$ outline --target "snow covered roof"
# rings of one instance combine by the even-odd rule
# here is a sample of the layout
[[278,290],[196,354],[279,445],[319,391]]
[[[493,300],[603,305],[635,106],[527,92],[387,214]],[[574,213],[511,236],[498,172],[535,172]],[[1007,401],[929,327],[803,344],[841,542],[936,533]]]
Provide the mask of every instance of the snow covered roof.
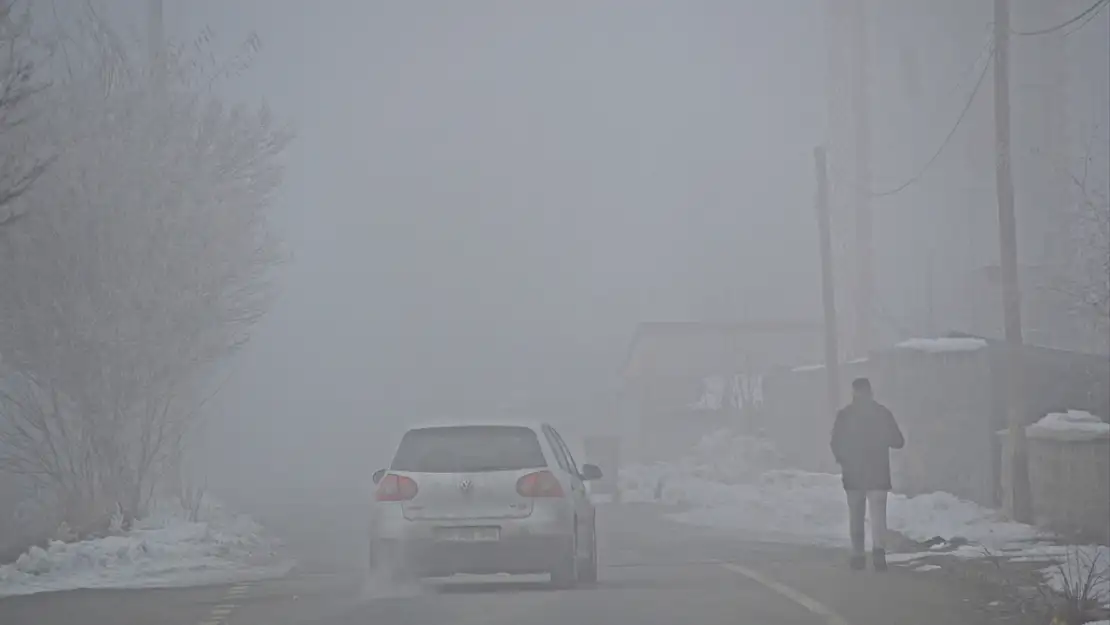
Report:
[[943,353],[976,351],[987,347],[988,343],[985,339],[970,337],[944,337],[940,338],[914,338],[896,344],[895,348],[921,351],[931,353]]
[[[825,369],[825,364],[813,364],[809,365],[805,365],[792,368],[791,372],[796,373],[816,371]],[[849,365],[859,365],[869,362],[869,358],[860,358],[840,363],[841,366]]]

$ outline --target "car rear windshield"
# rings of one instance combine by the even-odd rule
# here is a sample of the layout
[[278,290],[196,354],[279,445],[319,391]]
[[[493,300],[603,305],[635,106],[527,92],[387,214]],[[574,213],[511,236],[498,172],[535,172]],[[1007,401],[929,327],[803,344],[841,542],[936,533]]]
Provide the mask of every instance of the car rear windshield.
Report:
[[535,433],[530,428],[515,426],[458,426],[454,427],[440,427],[411,430],[404,435],[391,465],[392,470],[431,473],[445,473],[505,471],[547,467],[547,463]]

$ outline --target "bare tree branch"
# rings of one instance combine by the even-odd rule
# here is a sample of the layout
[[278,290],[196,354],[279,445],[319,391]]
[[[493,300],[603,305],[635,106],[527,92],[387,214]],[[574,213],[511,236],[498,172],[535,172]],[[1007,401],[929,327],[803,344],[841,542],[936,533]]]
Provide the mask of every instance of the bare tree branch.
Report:
[[72,77],[53,86],[47,97],[52,141],[65,149],[21,196],[25,215],[0,232],[0,350],[7,365],[27,376],[44,402],[13,401],[0,419],[0,469],[38,475],[69,498],[70,513],[86,521],[121,511],[127,519],[141,515],[157,485],[182,457],[187,436],[208,398],[211,369],[245,343],[272,300],[272,270],[284,258],[265,218],[282,175],[280,158],[293,136],[288,129],[274,127],[268,109],[225,108],[208,87],[228,66],[209,71],[179,50],[165,60],[164,92],[149,88],[154,75],[133,64],[122,39],[92,11],[88,13],[79,36],[66,42],[83,53],[69,56]]
[[47,84],[35,81],[35,65],[32,60],[28,7],[21,7],[20,0],[0,0],[0,227],[10,224],[24,213],[15,202],[24,195],[53,162],[53,158],[38,153],[35,129],[29,127],[29,122],[35,119],[36,104]]

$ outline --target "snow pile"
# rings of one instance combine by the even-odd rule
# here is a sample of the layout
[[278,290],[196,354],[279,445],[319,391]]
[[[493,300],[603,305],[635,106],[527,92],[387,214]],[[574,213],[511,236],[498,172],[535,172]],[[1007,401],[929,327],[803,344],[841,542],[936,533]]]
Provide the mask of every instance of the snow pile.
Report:
[[[703,440],[691,456],[675,462],[630,466],[621,470],[622,498],[627,501],[652,501],[684,508],[668,515],[679,522],[743,533],[747,539],[845,547],[850,545],[845,495],[839,476],[786,469],[772,446],[764,441],[720,432]],[[963,558],[980,558],[991,555],[1019,561],[1052,563],[1044,572],[1051,586],[1062,588],[1061,566],[1075,559],[1097,563],[1103,582],[1098,593],[1110,601],[1110,550],[1103,546],[1066,546],[1041,529],[1004,519],[998,511],[940,492],[911,497],[891,493],[888,506],[888,527],[911,541],[910,553],[891,554],[891,562],[912,562],[941,554]]]
[[35,545],[13,563],[0,566],[0,597],[83,588],[135,588],[180,587],[227,583],[279,577],[288,573],[294,563],[279,556],[277,542],[265,536],[263,528],[248,517],[230,514],[214,502],[205,508],[201,522],[188,522],[175,506],[158,507],[150,517],[136,523],[130,532],[72,543],[53,541],[44,548]]
[[[728,482],[706,479],[707,467],[699,464],[671,465],[660,464],[622,469],[622,498],[627,501],[654,501],[689,508],[670,515],[674,520],[699,526],[745,531],[755,540],[772,540],[832,546],[848,546],[849,537],[845,495],[838,475],[779,469],[764,471],[752,477]],[[915,497],[891,494],[888,506],[888,526],[912,540],[922,542],[941,537],[947,540],[958,538],[974,545],[965,555],[984,556],[984,549],[1005,549],[1016,543],[1038,541],[1045,537],[1037,528],[1003,520],[997,512],[957,498],[947,493],[931,493]]]
[[913,497],[891,494],[888,508],[888,526],[914,541],[923,542],[939,537],[948,540],[957,538],[967,541],[976,556],[984,555],[983,549],[1005,550],[1021,544],[1032,544],[1048,537],[1038,528],[1004,519],[1000,512],[958,498],[948,493],[936,492]]
[[1095,440],[1105,438],[1110,438],[1110,423],[1105,422],[1088,412],[1076,410],[1070,410],[1066,413],[1055,413],[1049,414],[1036,423],[1026,428],[1027,437],[1073,442]]
[[[676,520],[694,525],[744,531],[754,539],[833,545],[842,545],[848,535],[844,496],[838,476],[786,470],[774,470],[763,473],[754,483],[729,485],[716,489],[687,490],[683,495],[672,495],[678,502],[690,504],[693,508],[670,515]],[[712,500],[703,499],[704,494],[711,494]]]
[[983,339],[967,337],[946,337],[929,339],[919,338],[906,340],[895,345],[896,348],[909,349],[933,353],[960,352],[975,351],[987,347],[988,343]]

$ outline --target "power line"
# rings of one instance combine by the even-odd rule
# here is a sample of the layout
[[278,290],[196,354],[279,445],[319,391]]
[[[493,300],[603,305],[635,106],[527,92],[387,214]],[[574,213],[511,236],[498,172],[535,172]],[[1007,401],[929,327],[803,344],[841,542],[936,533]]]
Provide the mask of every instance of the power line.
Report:
[[872,191],[871,196],[876,198],[892,196],[919,182],[935,163],[943,153],[954,136],[970,110],[982,85],[991,65],[990,58],[994,50],[993,39],[988,47],[989,53],[970,95],[955,122],[938,148],[917,173],[898,186],[879,192]]
[[[947,99],[966,88],[967,82],[974,76],[976,67],[983,58],[990,50],[993,43],[993,23],[987,23],[984,28],[982,37],[983,41],[976,56],[968,66],[962,70],[956,83],[951,86],[944,94],[944,98]],[[939,107],[933,113],[933,118],[937,117],[939,111]]]
[[[1100,11],[1095,11],[1089,15],[1086,19],[1074,28],[1067,32],[1062,36],[1068,37],[1075,33],[1083,28],[1096,17],[1100,14]],[[1103,7],[1107,6],[1109,3],[1105,3]]]
[[1092,6],[1076,16],[1064,22],[1048,28],[1025,32],[1011,31],[1014,35],[1021,36],[1038,36],[1050,34],[1061,30],[1081,21],[1083,22],[1079,28],[1085,25],[1103,8],[1108,4],[1110,4],[1110,0],[1097,0]]

